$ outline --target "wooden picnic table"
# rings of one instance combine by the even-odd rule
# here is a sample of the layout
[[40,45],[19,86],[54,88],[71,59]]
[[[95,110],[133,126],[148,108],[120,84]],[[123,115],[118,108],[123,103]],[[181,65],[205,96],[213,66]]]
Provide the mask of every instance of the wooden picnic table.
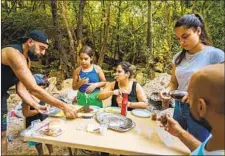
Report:
[[[62,135],[55,137],[40,135],[29,137],[25,135],[24,140],[29,141],[33,141],[42,143],[46,144],[50,144],[68,147],[77,148],[95,151],[111,153],[116,154],[131,155],[146,154],[151,155],[149,154],[156,155],[186,155],[190,154],[190,150],[177,138],[175,138],[169,148],[161,141],[157,133],[156,122],[150,119],[152,118],[143,118],[137,117],[128,112],[127,117],[131,118],[136,124],[136,127],[126,132],[120,132],[109,129],[107,131],[104,135],[96,132],[94,133],[88,132],[84,129],[78,129],[78,127],[86,126],[88,124],[99,124],[95,118],[89,119],[84,119],[80,118],[71,120],[66,120],[63,126],[64,132]],[[48,117],[47,120],[52,120],[54,117]],[[149,135],[151,131],[153,131],[151,137]]]

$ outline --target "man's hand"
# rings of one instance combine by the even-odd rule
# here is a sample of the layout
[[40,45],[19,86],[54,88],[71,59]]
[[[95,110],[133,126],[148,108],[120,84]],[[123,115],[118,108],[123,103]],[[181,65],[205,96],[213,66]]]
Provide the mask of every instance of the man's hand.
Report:
[[73,119],[77,117],[77,113],[76,110],[71,106],[73,105],[65,104],[64,107],[63,111],[66,117],[69,118]]
[[[200,146],[201,142],[193,136],[188,132],[183,129],[179,124],[178,122],[168,115],[164,115],[163,117],[162,115],[160,119],[159,119],[164,127],[166,128],[164,129],[172,135],[177,137],[192,151],[193,151],[198,147]],[[166,118],[166,122],[165,120]]]
[[89,85],[86,90],[86,94],[87,92],[88,94],[92,92],[92,90],[93,92],[95,88],[96,90],[96,86],[97,87],[95,83],[91,83],[87,84]]
[[160,121],[162,125],[165,129],[167,131],[172,135],[178,137],[179,139],[179,136],[183,133],[181,132],[185,131],[179,124],[179,123],[167,114],[168,115],[163,115],[157,120],[161,120]]

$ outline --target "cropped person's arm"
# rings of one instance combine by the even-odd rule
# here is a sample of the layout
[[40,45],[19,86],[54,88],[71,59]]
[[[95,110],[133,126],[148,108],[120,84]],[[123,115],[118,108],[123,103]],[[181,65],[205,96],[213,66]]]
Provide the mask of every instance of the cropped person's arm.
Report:
[[141,108],[146,109],[148,107],[148,103],[146,95],[143,89],[138,82],[136,86],[136,90],[138,101],[139,102],[128,102],[128,107],[133,108]]
[[26,117],[30,117],[35,115],[39,113],[38,111],[34,109],[35,110],[30,110],[30,105],[26,104],[28,103],[23,102],[22,107],[22,111],[24,116]]
[[113,95],[114,95],[113,87],[115,83],[116,82],[108,82],[104,88],[105,89],[101,90],[98,96],[98,99],[101,100],[107,99],[109,97]]

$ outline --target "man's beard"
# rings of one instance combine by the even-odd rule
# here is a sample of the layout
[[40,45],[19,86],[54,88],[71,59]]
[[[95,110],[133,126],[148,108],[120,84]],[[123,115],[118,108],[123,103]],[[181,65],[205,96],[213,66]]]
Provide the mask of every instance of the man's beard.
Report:
[[28,55],[31,61],[38,61],[39,59],[38,55],[36,54],[35,47],[33,46],[29,48],[28,51]]
[[200,120],[195,119],[191,112],[190,113],[190,117],[197,123],[202,126],[206,129],[211,133],[212,128],[208,122],[205,118],[200,118]]

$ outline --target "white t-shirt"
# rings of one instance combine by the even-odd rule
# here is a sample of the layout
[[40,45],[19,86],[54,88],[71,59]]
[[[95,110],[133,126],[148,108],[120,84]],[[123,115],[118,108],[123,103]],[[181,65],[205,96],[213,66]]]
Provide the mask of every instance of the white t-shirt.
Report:
[[[200,69],[208,65],[212,64],[216,64],[220,63],[224,61],[224,52],[221,50],[217,48],[210,46],[206,46],[203,50],[199,52],[192,55],[186,52],[185,57],[177,67],[176,65],[176,69],[175,73],[178,83],[178,90],[185,91],[187,91],[187,89],[191,76]],[[172,63],[175,64],[175,60],[181,52],[178,52],[174,57]]]
[[212,135],[210,133],[210,136],[196,149],[190,154],[193,155],[225,155],[225,150],[210,151],[210,152],[205,150],[205,146],[207,142],[211,139]]

